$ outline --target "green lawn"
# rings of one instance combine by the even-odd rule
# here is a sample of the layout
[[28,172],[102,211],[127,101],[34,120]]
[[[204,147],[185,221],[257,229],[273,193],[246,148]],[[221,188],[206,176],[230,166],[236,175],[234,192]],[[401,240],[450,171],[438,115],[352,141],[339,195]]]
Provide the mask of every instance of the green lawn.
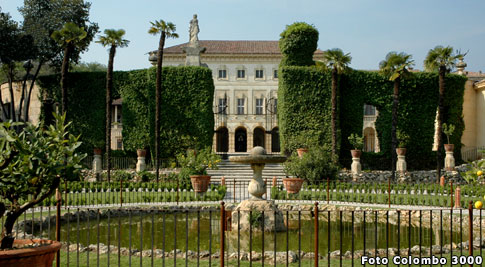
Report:
[[[147,266],[152,266],[152,258],[149,257],[143,258],[141,262],[139,257],[131,256],[131,265],[130,264],[130,258],[127,256],[120,256],[120,260],[118,263],[118,255],[111,254],[109,258],[109,265],[108,264],[108,258],[107,254],[99,255],[99,266]],[[89,264],[88,266],[87,253],[80,253],[78,258],[76,252],[70,252],[69,257],[69,265],[68,265],[67,251],[61,251],[61,266],[78,266],[82,267],[97,266],[98,260],[96,253],[89,253]],[[177,258],[175,265],[173,258],[166,258],[164,261],[166,266],[186,266],[185,258]],[[212,259],[210,265],[208,260],[200,260],[198,266],[220,266],[218,258]],[[342,261],[342,266],[363,266],[360,261],[360,259],[355,259],[352,265],[352,261],[347,259]],[[306,259],[301,262],[301,266],[314,266],[314,259]],[[153,258],[153,266],[164,266],[162,258]],[[339,259],[331,259],[330,266],[341,266]],[[238,266],[238,261],[232,260],[225,263],[225,266]],[[450,258],[450,254],[442,256],[448,260],[446,266],[461,266],[459,265],[451,265]],[[189,259],[187,266],[197,266],[197,260]],[[328,260],[319,260],[319,266],[329,266]],[[392,263],[392,259],[389,259],[389,266],[420,266],[418,265],[396,265]],[[240,261],[240,266],[250,266],[249,261]],[[253,261],[251,266],[262,266],[261,261],[257,262]],[[266,261],[264,266],[272,266],[272,262]],[[300,266],[298,262],[290,264],[288,266]],[[277,263],[277,266],[286,266],[286,263]],[[474,255],[479,255],[479,251],[475,251]],[[377,266],[367,264],[364,266]],[[425,267],[430,265],[421,265]],[[55,267],[55,259],[53,265]],[[465,256],[469,254],[464,254]]]

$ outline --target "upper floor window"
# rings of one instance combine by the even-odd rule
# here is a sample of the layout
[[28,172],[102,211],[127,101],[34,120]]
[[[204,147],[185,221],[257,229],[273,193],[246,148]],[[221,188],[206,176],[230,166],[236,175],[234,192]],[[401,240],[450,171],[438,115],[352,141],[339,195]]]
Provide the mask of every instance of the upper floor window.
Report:
[[255,77],[256,79],[260,79],[264,78],[264,73],[262,69],[257,69],[255,73]]
[[245,71],[244,69],[240,69],[238,70],[237,71],[237,78],[241,79],[245,78]]
[[221,79],[226,79],[227,77],[227,70],[223,69],[219,69],[221,70],[218,70],[218,78]]
[[259,98],[257,99],[256,100],[256,114],[258,115],[262,115],[263,113],[263,98]]
[[274,79],[278,79],[278,71],[276,68],[273,72],[273,77]]
[[365,104],[364,105],[364,116],[375,116],[376,114],[376,107],[371,105]]
[[218,101],[218,113],[221,114],[227,114],[227,99],[225,98],[219,98]]
[[244,114],[244,98],[238,98],[237,101],[237,114],[240,115]]

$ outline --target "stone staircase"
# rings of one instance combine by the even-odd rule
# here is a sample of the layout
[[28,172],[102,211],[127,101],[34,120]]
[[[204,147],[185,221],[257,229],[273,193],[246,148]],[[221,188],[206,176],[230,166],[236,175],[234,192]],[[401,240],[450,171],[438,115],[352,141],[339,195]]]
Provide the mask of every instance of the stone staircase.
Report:
[[[233,181],[234,178],[237,181],[245,181],[249,182],[252,177],[253,172],[249,164],[243,164],[230,162],[229,160],[223,160],[218,164],[219,170],[208,170],[208,174],[211,175],[211,181],[220,181],[221,177],[225,177],[226,181]],[[279,181],[286,176],[283,169],[283,165],[279,164],[266,164],[263,173],[263,179],[268,179],[268,183],[271,183],[271,180],[275,175]]]

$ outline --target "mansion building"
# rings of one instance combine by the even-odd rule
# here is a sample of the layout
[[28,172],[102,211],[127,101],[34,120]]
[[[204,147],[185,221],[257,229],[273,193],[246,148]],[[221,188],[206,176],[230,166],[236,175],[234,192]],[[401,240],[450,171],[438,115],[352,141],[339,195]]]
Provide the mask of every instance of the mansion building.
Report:
[[[247,153],[255,146],[263,146],[268,153],[280,153],[280,145],[277,115],[278,109],[278,67],[282,57],[277,41],[234,41],[212,40],[201,40],[197,42],[205,51],[200,56],[201,65],[210,68],[212,71],[215,88],[213,111],[215,119],[213,150],[219,153]],[[183,49],[190,44],[186,43],[165,48],[163,55],[163,66],[184,66],[186,61],[186,54]],[[323,51],[316,49],[314,56],[315,61],[323,59]],[[150,52],[149,61],[155,65],[157,60],[156,51]]]

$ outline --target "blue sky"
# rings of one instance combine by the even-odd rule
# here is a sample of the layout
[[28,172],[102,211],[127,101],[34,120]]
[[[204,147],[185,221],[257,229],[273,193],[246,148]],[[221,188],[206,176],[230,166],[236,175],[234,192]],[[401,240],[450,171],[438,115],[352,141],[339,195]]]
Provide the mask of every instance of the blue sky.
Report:
[[[152,36],[147,33],[151,21],[162,19],[175,23],[181,38],[165,42],[169,46],[188,41],[189,22],[193,14],[198,14],[200,28],[199,39],[204,40],[278,40],[286,25],[298,21],[303,21],[314,25],[320,32],[318,47],[323,50],[338,47],[351,54],[352,59],[351,67],[358,69],[377,69],[379,63],[389,51],[405,52],[412,55],[416,63],[415,68],[422,69],[422,63],[428,51],[437,45],[450,45],[457,49],[469,52],[465,60],[468,64],[467,71],[485,71],[485,17],[482,13],[485,9],[485,1],[481,0],[409,0],[403,1],[387,0],[245,0],[93,0],[90,15],[91,20],[98,23],[102,31],[107,28],[126,29],[126,39],[131,41],[129,47],[118,50],[115,60],[115,70],[124,70],[144,68],[149,67],[147,52],[156,49],[158,42],[158,36]],[[93,41],[89,50],[82,57],[82,61],[89,62],[96,61],[107,65],[108,51]],[[3,0],[0,4],[3,12],[9,12],[16,21],[23,20],[16,8],[23,4],[23,0]]]

